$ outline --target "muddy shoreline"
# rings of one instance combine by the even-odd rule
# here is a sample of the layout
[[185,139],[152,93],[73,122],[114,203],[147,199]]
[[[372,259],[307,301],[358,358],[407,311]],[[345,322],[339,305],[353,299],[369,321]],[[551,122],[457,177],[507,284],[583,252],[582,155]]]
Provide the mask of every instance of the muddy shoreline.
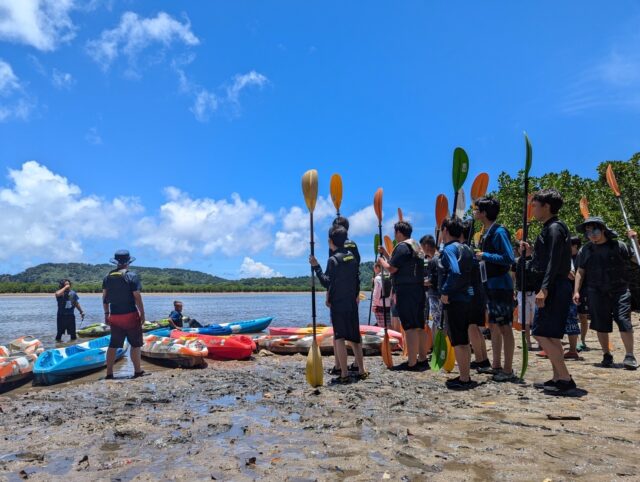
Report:
[[[0,480],[164,480],[386,480],[640,480],[638,448],[640,444],[640,372],[596,367],[602,356],[593,348],[579,361],[568,362],[576,382],[589,393],[580,399],[545,396],[530,385],[549,376],[549,362],[532,355],[526,384],[493,384],[485,374],[474,377],[483,384],[471,392],[449,392],[444,386],[448,373],[396,373],[385,369],[379,357],[367,357],[370,379],[342,387],[327,384],[315,391],[304,380],[305,358],[299,355],[284,357],[262,354],[247,362],[213,362],[206,369],[173,370],[145,364],[151,375],[135,380],[102,381],[104,371],[81,380],[48,387],[24,387],[0,396]],[[614,339],[616,361],[620,363],[624,354],[617,334]],[[121,376],[127,375],[126,362],[118,369]],[[330,368],[333,359],[324,356],[325,368]],[[590,347],[597,347],[595,337],[589,337]],[[515,350],[518,365],[520,349]]]

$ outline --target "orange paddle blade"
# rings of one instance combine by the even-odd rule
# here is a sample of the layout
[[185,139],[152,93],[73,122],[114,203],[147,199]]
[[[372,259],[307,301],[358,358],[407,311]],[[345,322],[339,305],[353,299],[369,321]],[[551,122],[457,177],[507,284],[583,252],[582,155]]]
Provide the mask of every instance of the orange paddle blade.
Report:
[[615,175],[612,168],[611,164],[609,164],[606,171],[606,179],[608,184],[614,193],[616,197],[620,197],[621,195]]
[[384,238],[385,249],[390,256],[393,251],[394,247],[393,242],[389,236],[385,235]]
[[581,213],[584,219],[587,219],[589,216],[589,208],[588,201],[586,197],[582,197],[579,204]]
[[442,223],[447,216],[449,211],[448,200],[446,196],[442,194],[437,196],[436,203],[436,211],[435,213],[436,217],[436,221],[438,230],[442,224]]
[[524,229],[520,228],[516,231],[515,236],[516,240],[518,241],[522,241],[523,237],[523,230]]
[[401,209],[402,208],[399,208],[397,209],[398,213],[398,219],[399,221],[403,221],[403,213]]
[[382,221],[382,207],[383,189],[379,188],[376,192],[374,196],[374,210],[376,214],[377,218],[380,224]]
[[528,221],[531,221],[533,217],[532,204],[533,194],[529,194],[528,197],[527,217]]
[[478,199],[482,197],[486,194],[488,186],[489,180],[489,175],[486,173],[481,173],[476,176],[473,182],[470,195],[473,202]]
[[390,342],[388,334],[385,329],[385,333],[381,349],[381,353],[384,363],[390,370],[393,366],[393,360],[391,352]]
[[342,198],[342,180],[340,174],[332,174],[330,181],[330,193],[335,209],[339,212],[341,204]]

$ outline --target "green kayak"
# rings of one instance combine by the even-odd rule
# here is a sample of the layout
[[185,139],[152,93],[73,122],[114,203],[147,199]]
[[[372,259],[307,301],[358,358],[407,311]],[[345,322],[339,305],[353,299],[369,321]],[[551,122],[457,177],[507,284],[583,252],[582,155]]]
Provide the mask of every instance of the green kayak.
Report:
[[[77,331],[78,336],[85,338],[91,338],[105,336],[110,334],[110,327],[104,323],[95,323],[88,326]],[[151,331],[160,328],[169,327],[169,319],[162,319],[155,321],[146,321],[143,325],[143,332]]]

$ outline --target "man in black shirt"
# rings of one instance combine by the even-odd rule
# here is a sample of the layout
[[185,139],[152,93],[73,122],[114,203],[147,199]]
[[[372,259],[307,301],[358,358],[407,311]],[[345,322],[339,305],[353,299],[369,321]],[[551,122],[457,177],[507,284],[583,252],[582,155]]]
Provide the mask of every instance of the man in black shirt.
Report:
[[[563,200],[559,192],[553,189],[545,189],[534,194],[531,204],[534,217],[544,225],[534,244],[532,258],[527,263],[527,270],[534,273],[537,281],[536,292],[536,304],[538,308],[532,329],[532,333],[552,363],[553,377],[546,382],[533,385],[550,393],[561,395],[568,395],[577,387],[565,364],[563,347],[561,341],[564,335],[566,321],[568,316],[572,293],[572,286],[568,277],[571,267],[571,255],[570,232],[566,225],[558,219],[558,213],[563,204]],[[521,242],[521,250],[527,257],[532,253],[530,243]]]
[[353,254],[345,249],[344,244],[347,239],[347,231],[341,226],[333,225],[329,232],[329,246],[332,253],[327,263],[326,272],[323,272],[315,256],[309,256],[309,261],[321,284],[328,290],[327,301],[330,308],[330,315],[333,328],[337,367],[340,371],[340,377],[334,380],[338,383],[350,383],[347,363],[347,352],[345,341],[349,341],[355,355],[359,379],[365,379],[368,375],[364,368],[364,362],[359,325],[358,309],[359,285],[359,267]]
[[[626,352],[623,364],[626,369],[634,370],[638,367],[634,352],[633,328],[631,322],[631,296],[628,283],[628,270],[630,261],[635,260],[626,244],[616,239],[618,234],[609,229],[602,218],[592,216],[577,226],[577,230],[586,235],[589,241],[580,250],[577,260],[577,269],[573,299],[574,303],[579,304],[581,300],[580,290],[584,285],[586,289],[592,329],[596,330],[603,353],[602,367],[613,367],[613,357],[609,350],[609,334],[612,330],[614,320],[617,324]],[[630,231],[628,235],[634,243],[635,231]]]
[[388,258],[380,257],[379,262],[382,267],[391,273],[393,286],[396,297],[396,305],[402,326],[405,331],[408,355],[408,361],[399,365],[395,369],[400,370],[417,371],[427,366],[427,354],[426,350],[427,336],[425,330],[425,302],[426,298],[424,290],[424,254],[419,244],[411,238],[412,227],[407,221],[400,221],[394,225],[395,237],[397,244],[389,260],[389,254],[380,246],[380,253]]

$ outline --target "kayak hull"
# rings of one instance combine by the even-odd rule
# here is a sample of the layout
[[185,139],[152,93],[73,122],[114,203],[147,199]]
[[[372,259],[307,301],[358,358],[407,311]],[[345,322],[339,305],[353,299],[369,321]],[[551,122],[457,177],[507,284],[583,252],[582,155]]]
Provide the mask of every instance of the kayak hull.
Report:
[[184,338],[195,338],[204,344],[208,350],[208,358],[216,360],[242,360],[250,358],[256,347],[255,342],[249,337],[242,335],[219,336],[196,334],[177,330],[173,330],[170,335],[173,338],[179,339]]
[[[235,334],[239,334],[259,332],[267,329],[274,317],[265,317],[265,318],[218,324],[213,324],[198,328],[182,328],[180,331],[187,333],[216,336],[225,336]],[[151,333],[158,336],[170,336],[171,330],[168,328],[151,331]]]
[[[277,354],[287,355],[288,354],[308,354],[313,340],[313,336],[306,336],[294,335],[290,336],[266,335],[256,338],[256,343],[260,349],[265,349]],[[364,334],[362,338],[363,355],[368,356],[380,355],[383,338],[382,336]],[[333,336],[325,334],[321,336],[316,337],[320,351],[322,355],[334,355],[333,340]],[[400,350],[401,346],[396,338],[390,338],[391,350]],[[350,344],[346,343],[348,354],[353,354]]]
[[186,368],[191,368],[206,365],[205,359],[208,354],[208,349],[204,344],[195,338],[179,339],[158,336],[152,334],[144,337],[144,344],[141,349],[141,354],[145,359],[168,366]]
[[[270,335],[289,336],[300,335],[305,336],[312,335],[312,327],[270,327],[268,330]],[[367,335],[384,336],[384,328],[372,325],[359,325],[361,335]],[[402,346],[403,338],[401,333],[390,329],[387,330],[390,337],[397,340]],[[333,334],[333,327],[317,327],[317,334]]]
[[[34,378],[33,385],[51,385],[88,374],[106,367],[106,355],[111,336],[105,336],[75,345],[57,349],[50,349],[41,354],[35,363],[33,371]],[[125,343],[124,347],[116,350],[116,360],[123,357],[129,345]]]

